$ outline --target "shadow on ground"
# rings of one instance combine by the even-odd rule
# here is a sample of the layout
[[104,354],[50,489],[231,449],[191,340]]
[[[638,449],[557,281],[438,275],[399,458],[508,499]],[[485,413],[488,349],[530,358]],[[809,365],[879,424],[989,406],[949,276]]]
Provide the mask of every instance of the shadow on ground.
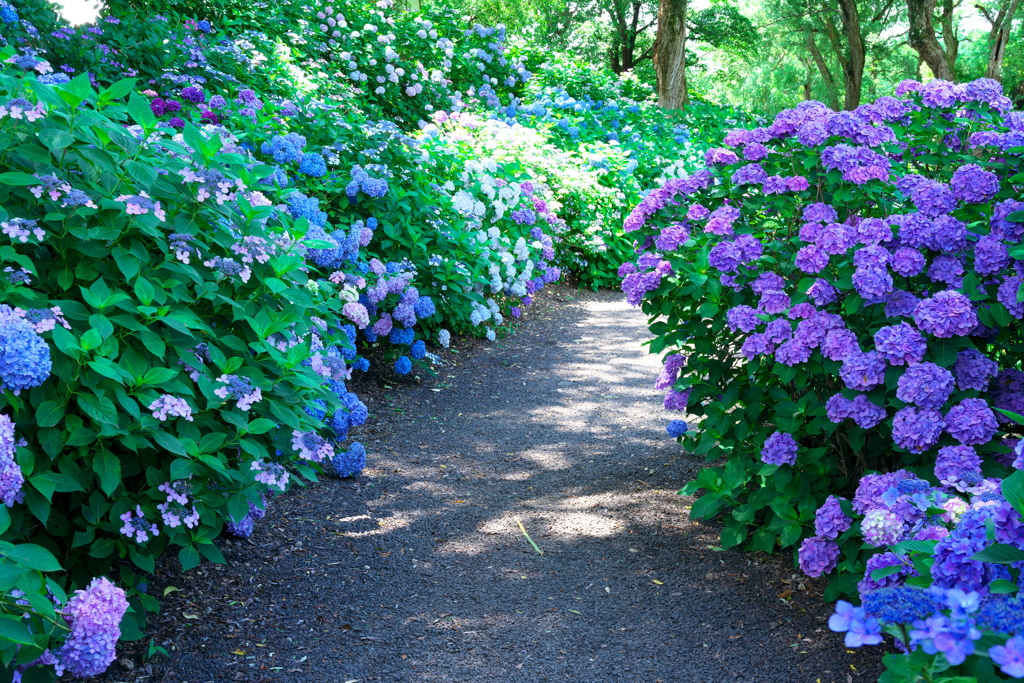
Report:
[[[660,366],[641,344],[648,336],[643,315],[611,293],[593,295],[562,289],[511,338],[468,350],[440,369],[437,381],[386,392],[372,405],[378,427],[366,441],[372,465],[356,481],[330,481],[276,501],[250,541],[225,544],[228,566],[206,566],[183,577],[163,577],[176,587],[154,638],[170,650],[170,658],[125,666],[109,680],[218,681],[409,681],[838,682],[876,679],[880,653],[847,651],[824,624],[829,611],[815,586],[794,575],[791,558],[717,551],[717,526],[689,521],[691,500],[675,493],[699,468],[663,430],[669,418],[651,386]],[[544,554],[531,547],[524,530]]]

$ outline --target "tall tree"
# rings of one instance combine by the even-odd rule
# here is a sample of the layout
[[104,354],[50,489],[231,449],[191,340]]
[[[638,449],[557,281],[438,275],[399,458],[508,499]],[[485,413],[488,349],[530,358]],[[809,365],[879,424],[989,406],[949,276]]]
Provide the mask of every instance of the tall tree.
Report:
[[811,57],[824,83],[829,96],[829,106],[833,109],[839,109],[838,90],[834,77],[821,51],[818,47],[814,33],[809,26],[805,28],[805,36],[806,46]]
[[995,13],[979,2],[976,6],[989,22],[991,26],[988,42],[989,51],[985,74],[987,78],[1001,80],[1002,66],[1007,45],[1009,41],[1015,13],[1020,0],[1001,0]]
[[648,0],[610,0],[606,9],[612,24],[612,37],[610,49],[611,65],[614,72],[619,73],[630,71],[639,63],[651,58],[653,54],[653,43],[645,32],[655,24],[656,20],[652,3]]
[[[933,24],[936,0],[907,0],[907,4],[909,24],[909,41],[910,45],[927,65],[936,78],[950,81],[954,80],[953,66],[948,54],[938,40]],[[944,34],[949,35],[950,31],[944,30]]]
[[686,45],[688,34],[687,18],[688,0],[660,0],[657,25],[657,34],[654,46],[653,57],[657,80],[658,105],[666,109],[680,109],[688,103],[686,72]]

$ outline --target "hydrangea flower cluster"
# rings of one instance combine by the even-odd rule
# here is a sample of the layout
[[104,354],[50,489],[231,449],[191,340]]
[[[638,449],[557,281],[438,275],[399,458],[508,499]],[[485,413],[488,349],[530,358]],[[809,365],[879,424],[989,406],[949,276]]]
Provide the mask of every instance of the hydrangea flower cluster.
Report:
[[121,635],[120,624],[128,608],[125,592],[103,577],[93,580],[85,589],[79,590],[70,598],[63,612],[71,630],[58,655],[59,663],[62,668],[76,677],[85,678],[101,674],[116,659],[116,644]]
[[222,375],[215,380],[226,385],[213,391],[216,395],[225,400],[234,399],[237,407],[245,412],[262,399],[262,392],[258,387],[254,387],[248,378],[233,375]]

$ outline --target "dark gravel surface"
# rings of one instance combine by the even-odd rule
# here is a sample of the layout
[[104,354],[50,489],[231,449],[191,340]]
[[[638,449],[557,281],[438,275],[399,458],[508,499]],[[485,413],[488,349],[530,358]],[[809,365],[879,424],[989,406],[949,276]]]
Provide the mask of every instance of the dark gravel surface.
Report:
[[[376,419],[358,435],[368,446],[371,465],[357,480],[331,480],[276,500],[249,542],[224,542],[228,565],[206,565],[183,576],[168,566],[154,581],[154,592],[172,587],[151,636],[171,654],[145,659],[137,648],[110,669],[109,681],[300,681],[342,683],[425,681],[749,682],[851,682],[877,679],[880,651],[849,652],[824,624],[831,609],[820,601],[821,584],[796,576],[790,553],[774,556],[717,550],[717,526],[688,520],[689,499],[675,493],[701,466],[663,432],[668,418],[652,385],[659,362],[640,345],[648,337],[643,314],[627,307],[618,293],[590,294],[562,288],[540,301],[515,335],[490,345],[463,342],[460,355],[448,354],[438,376],[416,385],[362,390]],[[530,547],[521,525],[544,553]]]

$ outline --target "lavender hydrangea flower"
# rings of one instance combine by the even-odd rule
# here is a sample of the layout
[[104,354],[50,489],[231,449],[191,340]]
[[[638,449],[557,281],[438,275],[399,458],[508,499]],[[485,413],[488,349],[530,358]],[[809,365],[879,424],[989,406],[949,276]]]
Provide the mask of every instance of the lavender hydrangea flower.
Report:
[[852,279],[855,289],[865,300],[870,301],[882,298],[893,291],[893,278],[884,268],[872,267],[861,267],[854,272]]
[[909,247],[901,247],[894,252],[892,260],[892,269],[898,274],[904,277],[913,277],[922,271],[925,265],[925,258],[917,249]]
[[990,201],[999,191],[999,180],[995,173],[985,170],[976,164],[965,164],[955,171],[950,182],[955,197],[961,201],[968,203],[982,203]]
[[843,362],[852,356],[861,356],[861,350],[856,335],[846,328],[829,330],[821,344],[821,353],[830,360]]
[[778,465],[792,465],[796,462],[799,446],[790,434],[776,431],[767,438],[761,452],[761,460],[767,464]]
[[979,445],[987,443],[995,436],[998,426],[995,414],[984,399],[976,398],[969,398],[961,401],[952,407],[947,413],[945,419],[947,432],[962,444],[973,445]]
[[104,577],[93,580],[85,589],[77,591],[68,602],[64,612],[71,629],[60,651],[59,660],[64,669],[76,677],[85,678],[101,674],[116,659],[116,644],[121,634],[120,623],[129,605],[124,592]]
[[22,470],[16,459],[15,423],[6,415],[0,415],[0,502],[11,508],[20,498],[21,490],[25,480]]
[[759,302],[759,309],[764,312],[770,314],[778,314],[783,312],[790,307],[791,303],[790,297],[781,291],[769,290],[762,293]]
[[906,322],[895,325],[883,327],[875,334],[874,339],[876,351],[892,365],[909,365],[922,361],[927,350],[927,344],[925,338],[912,326]]
[[1004,645],[995,645],[989,648],[988,653],[992,660],[1004,674],[1012,678],[1024,678],[1024,636],[1017,635],[1007,640]]
[[829,255],[816,245],[812,244],[803,247],[799,249],[795,257],[795,263],[796,267],[807,273],[814,274],[819,272],[827,267],[829,263]]
[[838,298],[838,292],[833,285],[826,280],[820,278],[815,280],[807,291],[807,295],[817,306],[824,306],[833,302]]
[[948,400],[954,388],[954,379],[952,373],[936,364],[920,362],[912,365],[898,378],[896,395],[899,400],[925,408],[938,409]]
[[747,333],[751,332],[757,328],[762,322],[758,317],[758,311],[752,307],[741,305],[730,309],[727,313],[727,323],[730,329],[734,332],[738,330]]
[[951,256],[937,256],[929,267],[927,273],[928,278],[935,282],[942,282],[953,288],[957,288],[962,287],[964,270],[963,266],[959,259]]
[[884,508],[875,508],[867,512],[861,523],[861,528],[864,540],[868,544],[877,547],[892,545],[899,542],[907,532],[902,520],[896,513]]
[[945,290],[921,301],[915,310],[914,319],[920,329],[940,338],[950,338],[954,336],[966,336],[978,325],[978,319],[972,303],[964,294],[951,290]]
[[818,537],[827,540],[835,540],[842,533],[848,530],[852,524],[853,520],[843,512],[840,504],[841,498],[831,495],[821,507],[815,513],[815,532]]
[[956,362],[953,367],[953,372],[959,389],[985,391],[988,387],[990,379],[998,373],[998,364],[976,349],[966,349],[959,352]]
[[955,488],[962,492],[967,490],[981,479],[981,459],[973,447],[962,444],[962,446],[950,446],[939,449],[934,469],[935,476],[943,485]]
[[826,226],[817,240],[817,245],[828,254],[833,255],[837,255],[845,253],[856,244],[856,236],[854,230],[849,226],[838,223],[831,223]]
[[887,415],[885,408],[874,403],[864,394],[859,394],[851,401],[847,407],[848,417],[852,418],[857,425],[863,429],[872,429],[886,419]]
[[1018,292],[1022,283],[1024,283],[1024,278],[1015,275],[1015,276],[1006,277],[1000,284],[997,290],[997,300],[1006,307],[1008,313],[1018,320],[1024,318],[1024,302],[1018,300]]
[[979,239],[974,250],[974,270],[980,275],[994,275],[1003,270],[1009,262],[1009,255],[1007,246],[999,239],[991,234]]
[[18,315],[7,304],[0,304],[0,389],[11,390],[16,396],[23,390],[39,386],[49,377],[52,365],[49,346],[36,332],[33,325]]
[[859,514],[863,514],[872,508],[884,506],[883,498],[890,489],[896,486],[902,481],[915,478],[913,474],[905,470],[898,470],[892,473],[878,474],[868,474],[862,477],[855,493],[853,504],[854,510]]
[[864,353],[852,353],[846,357],[840,370],[840,376],[848,388],[860,391],[867,391],[884,382],[885,363],[878,353],[872,351]]
[[896,289],[888,295],[884,309],[884,315],[891,318],[912,316],[920,300],[912,294],[904,290]]
[[934,446],[938,441],[945,426],[945,422],[941,414],[938,410],[908,406],[898,411],[894,416],[892,429],[893,439],[897,446],[904,448],[913,453],[920,453]]
[[808,576],[814,578],[819,577],[823,574],[831,572],[837,565],[840,549],[837,543],[817,537],[808,537],[802,543],[798,552],[799,568]]

